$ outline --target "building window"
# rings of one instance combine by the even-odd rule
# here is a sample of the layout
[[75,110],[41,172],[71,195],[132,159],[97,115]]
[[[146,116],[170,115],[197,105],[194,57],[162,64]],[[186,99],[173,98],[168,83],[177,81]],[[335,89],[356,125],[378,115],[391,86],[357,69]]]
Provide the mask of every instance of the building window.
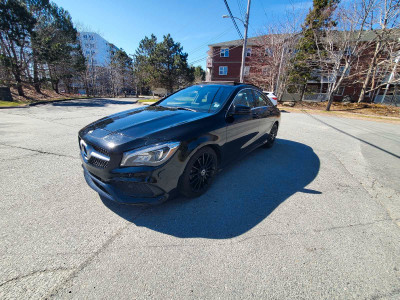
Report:
[[92,40],[94,39],[92,35],[89,35],[89,39]]
[[273,54],[273,50],[270,48],[265,48],[265,56],[272,56]]
[[86,39],[87,39],[87,35],[83,35],[83,38]]
[[220,66],[219,69],[219,75],[227,75],[228,69],[228,67],[226,66]]
[[244,76],[248,76],[250,71],[250,66],[245,66],[244,69]]
[[336,96],[343,96],[345,87],[341,86],[339,86],[335,93]]
[[[343,73],[345,69],[345,66],[341,66],[339,67],[338,76],[341,76]],[[344,74],[346,76],[348,76],[350,72],[350,66],[349,66]]]
[[268,67],[262,67],[262,73],[263,75],[267,75],[268,73]]
[[93,56],[95,53],[95,51],[92,50],[91,53]]
[[353,51],[352,47],[348,46],[347,46],[344,51],[344,55],[349,56],[352,54],[352,49]]
[[86,55],[89,55],[90,53],[91,52],[87,50],[85,51]]
[[250,57],[251,56],[252,48],[246,48],[246,57]]
[[220,51],[220,57],[229,57],[229,48],[221,48]]

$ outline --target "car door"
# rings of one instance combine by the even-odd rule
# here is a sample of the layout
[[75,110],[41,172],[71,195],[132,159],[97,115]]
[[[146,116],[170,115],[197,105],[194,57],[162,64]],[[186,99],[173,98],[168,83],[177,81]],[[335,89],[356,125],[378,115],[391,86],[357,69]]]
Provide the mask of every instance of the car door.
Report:
[[[247,88],[239,91],[233,100],[231,105],[226,115],[226,141],[225,146],[227,151],[228,159],[233,158],[245,152],[250,151],[256,146],[260,144],[259,117],[255,112],[255,101],[253,93],[251,89]],[[249,107],[250,109],[248,114],[234,114],[235,108],[239,105]]]
[[255,111],[256,109],[257,113],[260,122],[259,123],[259,129],[262,135],[266,138],[271,129],[274,122],[274,112],[275,108],[272,102],[262,93],[256,90],[253,90],[255,99],[256,106]]

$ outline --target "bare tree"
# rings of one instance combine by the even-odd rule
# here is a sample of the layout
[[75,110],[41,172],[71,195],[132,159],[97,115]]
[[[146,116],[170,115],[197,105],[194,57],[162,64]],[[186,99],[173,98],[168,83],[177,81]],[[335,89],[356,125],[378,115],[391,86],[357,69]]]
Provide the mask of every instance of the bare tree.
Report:
[[[377,74],[376,69],[379,62],[379,58],[384,55],[388,55],[388,50],[390,51],[394,48],[389,45],[393,43],[392,34],[392,28],[398,28],[400,19],[400,0],[369,0],[369,2],[372,2],[373,11],[370,17],[370,28],[376,35],[375,42],[376,40],[375,46],[363,84],[361,92],[357,102],[363,101],[368,87],[372,81],[372,89],[375,82],[374,78],[374,74]],[[367,1],[368,0],[364,0],[362,4]]]
[[329,110],[334,99],[334,95],[340,87],[344,89],[347,86],[355,86],[360,85],[363,80],[361,95],[357,96],[359,101],[363,100],[368,86],[372,79],[372,84],[376,85],[377,74],[376,67],[379,64],[384,64],[388,57],[388,53],[384,49],[393,42],[393,33],[391,30],[373,29],[374,25],[374,16],[376,12],[378,0],[361,0],[357,2],[349,4],[345,3],[337,9],[335,16],[337,26],[328,28],[324,31],[322,36],[315,34],[315,39],[318,46],[317,56],[318,58],[318,65],[315,69],[313,76],[319,80],[321,84],[321,91],[324,87],[328,99],[327,110]]
[[259,32],[250,60],[248,64],[250,68],[251,76],[248,81],[270,91],[274,91],[280,98],[286,89],[288,69],[290,65],[298,38],[302,23],[306,14],[306,7],[292,4],[286,8],[284,17],[277,18],[278,22],[267,26]]

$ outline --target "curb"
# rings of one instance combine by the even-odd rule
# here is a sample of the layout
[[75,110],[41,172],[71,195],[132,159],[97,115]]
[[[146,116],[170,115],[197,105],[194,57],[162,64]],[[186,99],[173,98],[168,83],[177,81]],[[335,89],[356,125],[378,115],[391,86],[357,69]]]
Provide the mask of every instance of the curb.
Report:
[[303,109],[291,107],[286,107],[282,109],[286,112],[302,113],[315,114],[327,116],[341,117],[346,118],[353,118],[357,119],[358,118],[362,118],[367,119],[373,121],[389,121],[400,122],[400,118],[398,117],[382,116],[378,115],[360,114],[354,113],[350,113],[335,111],[321,111],[309,109]]
[[44,101],[40,101],[19,106],[10,106],[0,107],[0,109],[4,109],[21,108],[30,108],[28,107],[44,104],[49,104],[57,102],[61,102],[75,100],[90,99],[94,98],[92,97],[88,98],[73,98],[56,100]]

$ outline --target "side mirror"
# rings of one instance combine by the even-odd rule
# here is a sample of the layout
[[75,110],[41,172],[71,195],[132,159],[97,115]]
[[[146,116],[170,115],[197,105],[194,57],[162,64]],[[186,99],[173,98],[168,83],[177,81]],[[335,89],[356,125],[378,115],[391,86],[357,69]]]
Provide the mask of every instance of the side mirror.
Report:
[[233,114],[234,115],[246,115],[251,114],[251,109],[250,107],[245,105],[238,104],[234,106],[236,107],[235,108]]

